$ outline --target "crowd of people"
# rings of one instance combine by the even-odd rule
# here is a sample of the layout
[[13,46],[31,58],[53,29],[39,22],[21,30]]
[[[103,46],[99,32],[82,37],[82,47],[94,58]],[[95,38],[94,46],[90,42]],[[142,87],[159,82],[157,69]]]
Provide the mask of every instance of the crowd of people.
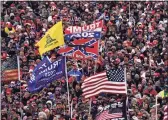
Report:
[[[163,90],[168,91],[168,11],[168,3],[163,1],[157,2],[153,1],[141,2],[97,1],[91,2],[85,1],[77,2],[79,1],[64,2],[54,1],[56,2],[46,1],[31,1],[27,2],[21,1],[8,1],[6,2],[2,2],[1,8],[1,61],[3,62],[13,55],[19,55],[20,59],[20,65],[22,72],[21,81],[12,81],[9,83],[1,83],[1,119],[4,120],[59,120],[96,120],[96,115],[101,108],[103,106],[110,102],[121,101],[122,95],[101,94],[92,99],[91,110],[89,110],[89,99],[83,99],[81,86],[82,81],[87,77],[111,68],[115,65],[122,65],[126,66],[127,70],[126,76],[128,93],[128,120],[156,120],[156,105],[157,107],[157,120],[168,120],[163,118],[164,114],[163,110],[166,105],[168,105],[168,101],[166,98],[158,99],[158,105],[155,104],[157,94]],[[80,26],[93,23],[94,21],[103,20],[104,24],[102,32],[102,36],[99,42],[99,55],[97,60],[90,59],[86,60],[75,60],[71,58],[67,59],[67,67],[68,71],[75,69],[79,69],[83,71],[81,79],[76,79],[76,77],[68,76],[68,80],[70,96],[70,102],[72,105],[72,116],[68,104],[68,97],[65,77],[61,79],[56,80],[38,93],[34,94],[27,91],[27,83],[30,79],[30,75],[37,64],[41,61],[41,57],[35,44],[40,40],[47,30],[60,20],[62,20],[64,29],[69,26]],[[57,52],[58,48],[44,54],[54,61],[59,55]]]

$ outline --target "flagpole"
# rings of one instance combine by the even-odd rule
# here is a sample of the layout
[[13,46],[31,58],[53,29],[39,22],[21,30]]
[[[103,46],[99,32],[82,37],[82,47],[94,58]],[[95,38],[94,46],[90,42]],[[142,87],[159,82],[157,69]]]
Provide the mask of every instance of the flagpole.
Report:
[[91,108],[92,98],[90,98],[89,105],[89,116],[91,113]]
[[[126,106],[128,106],[127,103],[128,105],[128,101],[127,92],[128,92],[127,87],[127,82],[126,69],[126,65],[124,68],[124,78],[126,90]],[[127,120],[128,120],[127,107],[126,108],[126,112]]]
[[70,104],[69,91],[68,79],[67,70],[66,59],[66,55],[65,58],[65,68],[66,80],[67,87],[68,99],[69,113],[70,111]]
[[[21,78],[20,75],[21,77],[20,72],[20,59],[19,55],[17,55],[17,59],[18,71],[18,79],[20,83],[21,81],[20,78]],[[21,96],[22,98],[21,91],[21,83],[20,84],[20,107],[21,105],[21,100],[22,102]],[[21,116],[21,120],[22,120],[22,110],[20,109]]]
[[18,78],[20,82],[20,61],[19,56],[17,56],[17,60],[18,68]]
[[127,93],[127,85],[126,72],[126,65],[124,68],[124,77],[126,90],[126,95]]
[[73,112],[73,100],[72,98],[71,107],[71,118],[72,120]]
[[129,23],[130,21],[130,0],[129,2]]
[[156,120],[158,120],[157,117],[157,98],[158,98],[156,94],[156,103],[155,101],[156,107]]
[[97,65],[95,60],[94,72],[95,75],[96,73]]

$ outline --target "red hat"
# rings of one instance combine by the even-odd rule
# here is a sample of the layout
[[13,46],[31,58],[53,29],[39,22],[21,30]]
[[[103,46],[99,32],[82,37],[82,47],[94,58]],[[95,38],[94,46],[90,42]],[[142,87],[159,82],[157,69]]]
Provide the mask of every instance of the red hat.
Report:
[[26,88],[23,86],[21,86],[21,89],[24,90]]
[[25,13],[25,10],[21,10],[20,13]]
[[55,3],[54,2],[50,2],[50,5],[54,6],[53,5],[55,6]]
[[112,51],[109,51],[108,54],[112,54]]
[[155,72],[154,75],[155,77],[159,77],[160,75],[160,73]]
[[37,99],[36,95],[35,97],[34,95],[33,99]]
[[151,14],[154,15],[155,14],[155,10],[152,10]]
[[16,4],[11,4],[11,7],[14,7],[15,5]]
[[12,24],[9,22],[6,23],[8,28],[12,28]]
[[97,60],[96,63],[100,65],[101,65],[101,61],[99,60]]
[[118,97],[117,102],[120,102],[121,99],[119,98]]
[[117,59],[116,57],[115,62],[120,63],[120,59],[118,57]]
[[68,19],[67,18],[63,18],[63,21],[67,21]]
[[134,95],[137,90],[136,88],[135,88],[134,89],[133,87],[132,92]]
[[156,41],[155,39],[153,42],[154,45],[157,45],[158,43],[157,39]]
[[144,55],[142,54],[140,54],[140,57],[144,58]]
[[74,99],[73,97],[73,101],[77,101],[77,100],[76,96]]
[[24,46],[28,46],[30,45],[26,42],[25,41]]
[[92,102],[95,104],[98,102],[95,100]]
[[68,80],[69,83],[72,83],[73,81],[73,77],[70,77]]
[[15,19],[16,21],[20,21],[20,17],[18,16],[16,16]]
[[138,116],[143,116],[143,114],[144,113],[140,112],[139,111]]
[[7,57],[7,53],[5,52],[4,52],[3,51],[1,59],[2,58],[4,61]]
[[53,15],[53,19],[57,19],[57,18],[56,14],[54,17]]
[[61,80],[62,83],[65,83],[65,80]]
[[133,84],[130,86],[136,88],[136,85]]

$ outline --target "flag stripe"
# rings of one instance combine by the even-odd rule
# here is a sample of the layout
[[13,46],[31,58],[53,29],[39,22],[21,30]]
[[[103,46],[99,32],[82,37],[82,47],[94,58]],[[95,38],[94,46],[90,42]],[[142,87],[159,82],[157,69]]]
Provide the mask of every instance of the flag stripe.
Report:
[[92,97],[97,95],[101,93],[106,93],[119,94],[125,94],[127,92],[125,91],[121,91],[108,89],[104,88],[105,89],[102,89],[94,93],[91,93],[87,95],[84,95],[86,99],[87,98]]
[[13,77],[8,78],[5,80],[10,80],[15,79],[13,80],[18,79],[18,76],[15,76]]
[[84,82],[88,81],[95,78],[95,77],[99,77],[106,76],[106,72],[101,73],[97,74],[85,79]]
[[14,76],[16,77],[4,78],[3,77],[2,81],[7,81],[18,80],[18,76]]
[[108,80],[106,79],[108,78],[103,78],[98,80],[97,81],[97,82],[92,81],[94,82],[91,81],[90,83],[86,83],[84,82],[82,86],[82,88],[85,88],[87,85],[87,87],[93,85],[93,86],[103,82]]
[[18,72],[18,69],[15,69],[11,70],[5,70],[4,73],[9,73]]
[[15,70],[7,70],[3,72],[2,78],[5,79],[9,79],[14,77],[18,77],[18,70],[16,69],[17,70],[13,69]]
[[[15,80],[18,80],[18,68],[17,64],[18,66],[17,61],[17,56],[15,55],[12,56],[7,59],[7,61],[3,62],[2,65],[2,80],[3,82],[7,82]],[[21,74],[21,69],[20,72]]]
[[17,73],[5,74],[4,77],[7,77],[5,76],[10,77],[18,75],[18,71]]
[[18,70],[16,69],[12,70],[8,70],[4,71],[2,77],[2,81],[6,82],[7,81],[19,80],[18,79]]
[[113,83],[109,81],[107,81],[108,79],[106,77],[106,79],[96,82],[91,83],[93,84],[89,83],[91,84],[86,84],[84,83],[82,87],[83,89],[87,87],[93,86],[96,87],[95,85],[101,84],[103,82],[106,84],[108,84],[119,87],[121,86],[125,86],[125,82],[117,83],[119,82],[113,82]]
[[123,117],[120,115],[103,115],[97,120],[104,120],[116,118]]
[[97,119],[100,120],[108,120],[116,118],[118,118],[123,117],[118,115],[118,116],[113,115],[109,116],[104,116],[106,115],[102,116],[99,118]]
[[18,75],[13,75],[15,76],[4,76],[3,79],[9,79],[14,77],[18,77]]
[[109,114],[108,111],[105,111],[103,112],[98,116],[96,120],[105,120],[109,119],[122,117],[122,113],[115,113]]
[[104,79],[108,80],[106,76],[102,76],[100,79],[100,77],[96,77],[92,79],[91,79],[88,81],[84,82],[84,84],[89,84],[95,82],[99,82],[100,80],[104,80]]
[[[123,84],[124,85],[121,84],[120,86],[116,86],[113,84],[112,84],[108,81],[106,82],[104,82],[92,87],[90,86],[89,86],[84,89],[83,88],[83,92],[88,92],[89,93],[97,91],[100,89],[104,88],[104,86],[107,90],[107,88],[115,90],[120,90],[118,91],[125,90],[125,85]],[[95,90],[95,88],[96,88],[96,89]]]

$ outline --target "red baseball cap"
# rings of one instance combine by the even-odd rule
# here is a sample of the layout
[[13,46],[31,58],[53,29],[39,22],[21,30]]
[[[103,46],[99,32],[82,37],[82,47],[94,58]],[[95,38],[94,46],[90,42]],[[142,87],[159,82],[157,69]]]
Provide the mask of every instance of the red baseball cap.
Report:
[[154,75],[155,77],[159,77],[160,75],[160,73],[155,72]]

